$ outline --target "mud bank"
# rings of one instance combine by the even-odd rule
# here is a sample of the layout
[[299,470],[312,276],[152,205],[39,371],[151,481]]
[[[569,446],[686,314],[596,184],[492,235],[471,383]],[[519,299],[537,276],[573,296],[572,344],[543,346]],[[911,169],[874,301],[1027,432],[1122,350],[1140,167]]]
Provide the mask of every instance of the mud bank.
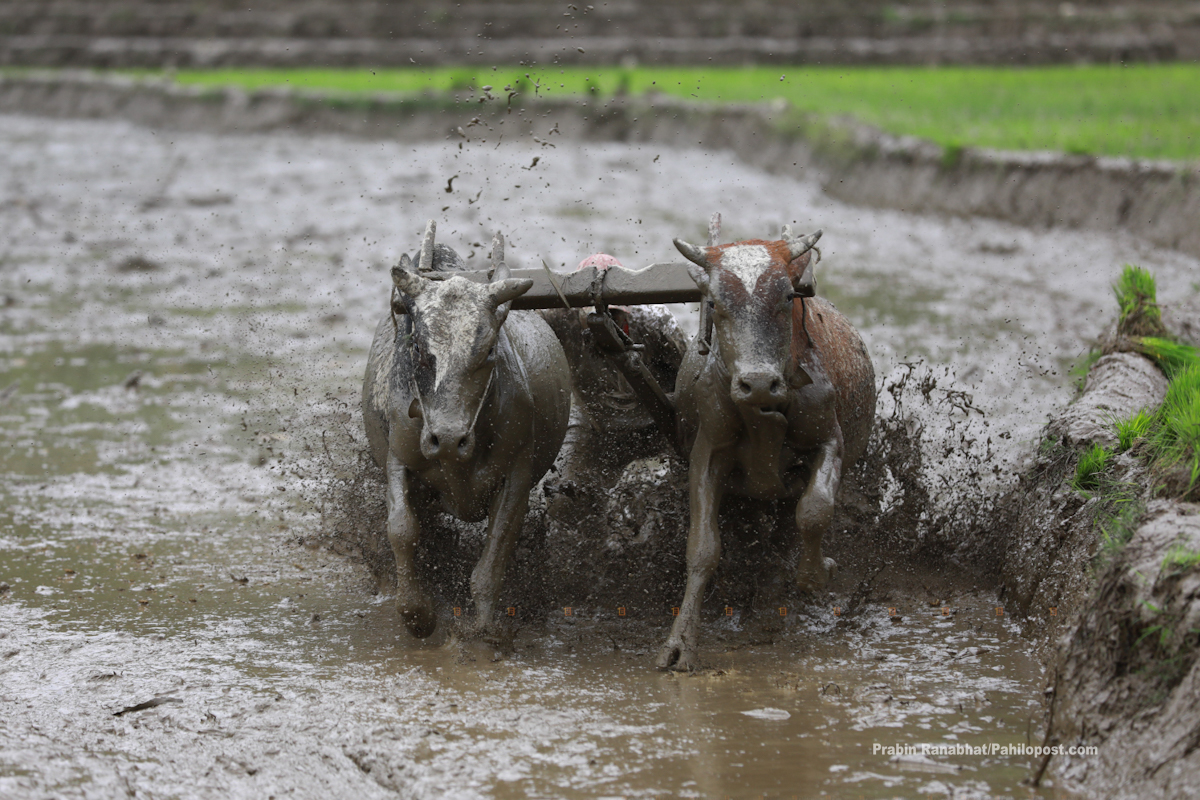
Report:
[[1049,153],[1015,153],[973,148],[948,148],[909,137],[897,137],[847,119],[821,119],[792,111],[782,101],[768,106],[702,106],[661,98],[613,99],[602,102],[494,99],[431,97],[413,99],[327,95],[279,90],[257,91],[197,89],[163,83],[74,74],[0,76],[0,111],[66,118],[122,118],[157,127],[234,132],[259,131],[334,132],[379,139],[434,140],[468,138],[544,136],[554,122],[563,138],[733,150],[743,162],[781,174],[818,180],[825,191],[843,201],[910,212],[989,217],[1036,228],[1058,227],[1126,232],[1165,247],[1200,256],[1200,174],[1195,165]]
[[[1003,558],[1001,598],[1022,615],[1024,628],[1042,648],[1042,658],[1052,665],[1044,737],[1046,745],[1099,747],[1099,757],[1064,754],[1043,758],[1034,779],[1049,775],[1089,796],[1124,798],[1184,798],[1200,793],[1197,743],[1200,739],[1200,666],[1197,661],[1200,608],[1200,568],[1185,556],[1200,549],[1200,504],[1176,498],[1180,490],[1149,469],[1136,448],[1117,457],[1106,481],[1114,489],[1083,492],[1071,487],[1079,450],[1094,443],[1114,446],[1113,421],[1162,404],[1168,383],[1152,360],[1136,353],[1118,352],[1101,357],[1091,369],[1080,396],[1050,421],[1035,464],[996,505],[1008,538]],[[1199,316],[1195,299],[1164,312],[1173,336],[1193,345]]]

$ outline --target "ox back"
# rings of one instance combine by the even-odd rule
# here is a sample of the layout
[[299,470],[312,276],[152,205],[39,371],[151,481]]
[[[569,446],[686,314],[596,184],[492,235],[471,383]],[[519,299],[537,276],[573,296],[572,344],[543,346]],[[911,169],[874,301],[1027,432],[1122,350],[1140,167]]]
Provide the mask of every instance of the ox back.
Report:
[[797,321],[794,326],[793,351],[796,364],[807,371],[815,381],[820,374],[831,384],[835,394],[835,409],[844,440],[845,453],[843,470],[850,469],[865,452],[874,422],[877,396],[873,366],[863,341],[848,319],[829,302],[818,296],[795,302],[793,313]]

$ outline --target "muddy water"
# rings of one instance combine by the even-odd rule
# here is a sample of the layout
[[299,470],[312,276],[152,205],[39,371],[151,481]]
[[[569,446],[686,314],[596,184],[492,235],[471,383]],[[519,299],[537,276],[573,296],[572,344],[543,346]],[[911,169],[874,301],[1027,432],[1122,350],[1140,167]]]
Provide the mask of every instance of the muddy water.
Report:
[[386,304],[386,266],[416,245],[426,217],[438,218],[440,236],[478,264],[493,228],[506,232],[513,266],[566,265],[600,249],[635,265],[673,258],[672,236],[702,240],[708,214],[722,211],[727,238],[773,235],[785,220],[826,230],[820,288],[862,328],[881,375],[913,356],[949,367],[990,416],[997,460],[1010,470],[1028,449],[1047,410],[1070,394],[1066,368],[1110,314],[1106,282],[1124,260],[1155,269],[1164,297],[1186,289],[1195,262],[1127,240],[864,210],[830,202],[810,183],[777,179],[714,154],[622,146],[368,143],[334,138],[216,137],[149,131],[110,121],[66,123],[0,116],[0,788],[5,797],[445,797],[776,797],[1031,796],[1020,783],[1034,759],[998,754],[891,760],[874,745],[1039,743],[1044,679],[1023,640],[988,595],[939,576],[848,612],[850,599],[837,594],[786,614],[783,634],[769,647],[743,631],[740,610],[710,618],[709,669],[695,676],[659,675],[650,664],[670,618],[621,619],[613,609],[542,609],[520,629],[510,658],[464,657],[454,645],[415,644],[401,636],[391,605],[359,566],[320,547],[329,451],[355,449],[354,428],[324,424],[354,404],[374,320]]

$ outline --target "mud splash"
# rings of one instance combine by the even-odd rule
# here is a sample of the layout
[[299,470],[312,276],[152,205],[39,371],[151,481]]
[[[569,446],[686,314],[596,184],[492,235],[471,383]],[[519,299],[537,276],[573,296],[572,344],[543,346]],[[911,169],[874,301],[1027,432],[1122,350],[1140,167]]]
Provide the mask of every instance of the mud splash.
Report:
[[[872,746],[925,742],[1036,743],[1043,678],[1023,639],[973,570],[987,553],[957,535],[978,520],[959,499],[964,465],[989,464],[972,482],[1002,482],[1020,462],[1047,411],[1070,393],[1064,374],[1084,327],[1105,321],[1109,264],[1135,259],[1175,285],[1196,263],[1126,241],[867,211],[831,202],[813,186],[748,170],[726,155],[621,146],[412,145],[317,137],[168,135],[112,123],[68,123],[0,117],[4,238],[0,261],[0,793],[17,797],[81,797],[128,792],[182,796],[591,796],[811,796],[1028,796],[1018,784],[1033,759],[1008,756],[890,762]],[[468,244],[505,229],[514,266],[573,263],[592,249],[613,252],[632,265],[669,258],[671,236],[703,238],[704,219],[720,204],[729,236],[758,236],[792,217],[828,233],[821,287],[862,329],[877,365],[912,413],[889,413],[831,547],[846,569],[834,593],[816,603],[785,597],[786,617],[761,606],[737,579],[756,558],[752,519],[739,534],[747,548],[724,569],[707,618],[709,671],[689,678],[652,672],[650,656],[668,624],[679,532],[634,528],[637,475],[600,510],[613,525],[587,547],[613,550],[604,581],[588,571],[576,539],[546,527],[542,545],[549,557],[577,562],[566,583],[586,578],[599,589],[570,596],[548,581],[515,606],[512,654],[502,661],[462,661],[454,648],[403,640],[386,594],[360,565],[322,547],[336,512],[323,493],[332,478],[359,482],[363,500],[376,503],[356,459],[364,443],[352,411],[388,265],[417,240],[432,197],[445,198],[439,231]],[[626,598],[633,570],[647,570],[655,602]],[[952,367],[958,379],[900,364],[913,354]],[[670,490],[678,468],[666,462],[642,467]],[[427,562],[453,573],[457,559],[430,549]],[[986,429],[956,391],[972,393],[991,425]]]

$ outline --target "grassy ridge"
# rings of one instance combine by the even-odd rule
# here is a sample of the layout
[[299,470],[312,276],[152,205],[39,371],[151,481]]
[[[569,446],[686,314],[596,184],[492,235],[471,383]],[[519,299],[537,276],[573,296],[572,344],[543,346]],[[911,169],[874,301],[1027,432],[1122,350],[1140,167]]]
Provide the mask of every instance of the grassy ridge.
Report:
[[183,84],[234,85],[250,88],[281,86],[354,92],[443,92],[492,86],[493,94],[504,98],[506,85],[521,93],[548,96],[659,92],[707,102],[760,102],[782,97],[804,111],[851,115],[895,133],[913,135],[951,146],[981,146],[1015,150],[1044,149],[1075,153],[1195,160],[1200,152],[1200,64],[1165,64],[1157,65],[1054,67],[1015,69],[964,67],[920,68],[777,67],[715,68],[655,68],[573,67],[557,69],[487,68],[296,70],[245,69],[177,72],[174,79]]
[[[1189,496],[1200,484],[1200,350],[1185,343],[1166,338],[1156,298],[1156,283],[1152,274],[1136,266],[1126,265],[1113,288],[1119,307],[1118,330],[1136,350],[1153,359],[1169,380],[1166,396],[1159,409],[1143,409],[1126,419],[1114,421],[1118,453],[1140,446],[1153,469],[1160,474],[1181,470],[1183,496]],[[1094,444],[1080,454],[1072,484],[1076,490],[1087,493],[1112,488],[1105,473],[1112,462],[1112,453],[1099,444]],[[1160,336],[1137,335],[1147,330],[1155,330]]]

